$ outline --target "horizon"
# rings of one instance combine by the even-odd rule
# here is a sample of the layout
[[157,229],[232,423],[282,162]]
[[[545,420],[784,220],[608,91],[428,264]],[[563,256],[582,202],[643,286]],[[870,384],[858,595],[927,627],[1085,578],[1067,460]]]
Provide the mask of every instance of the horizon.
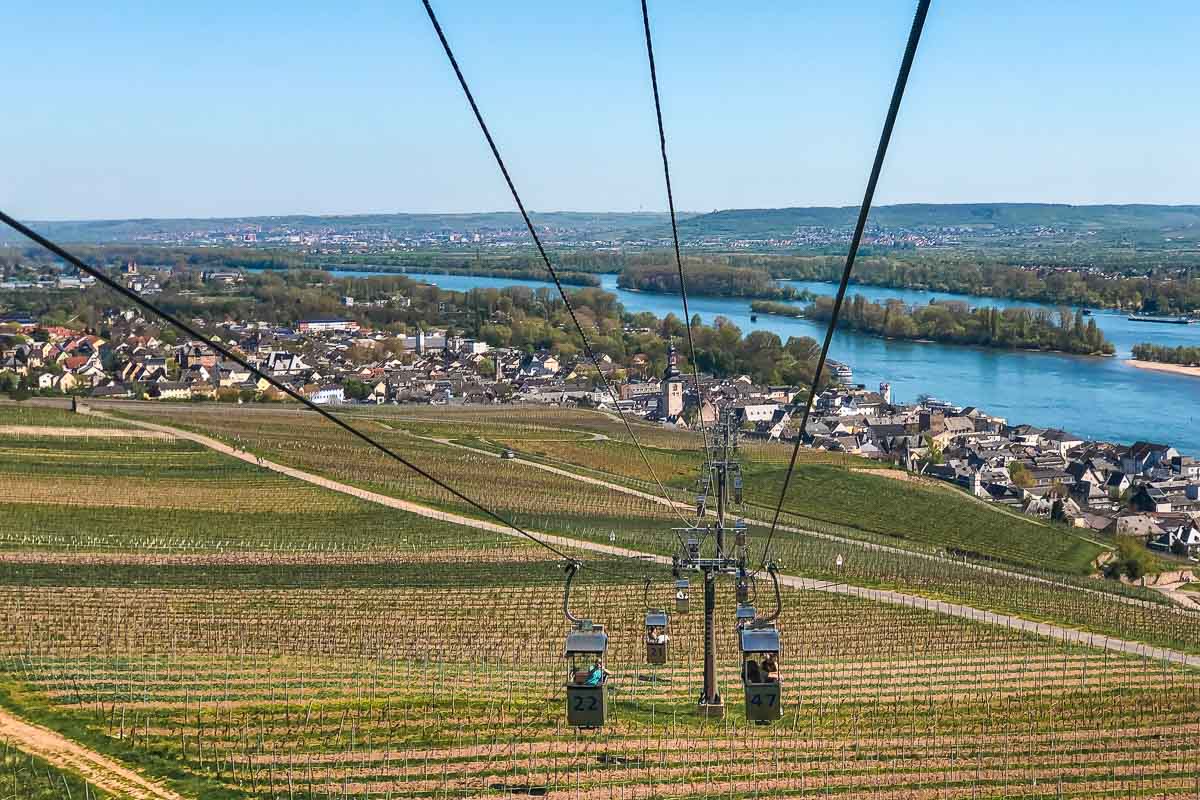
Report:
[[[378,216],[441,216],[458,217],[509,214],[520,215],[515,208],[503,209],[456,211],[378,211],[318,213],[310,212],[279,212],[248,214],[219,214],[208,216],[155,216],[54,218],[30,219],[25,221],[40,224],[194,220],[211,221],[235,219],[268,219],[328,217],[343,218]],[[1003,206],[1037,206],[1075,208],[1110,208],[1133,207],[1158,208],[1200,208],[1200,200],[1188,203],[1120,202],[1100,203],[1063,203],[1043,201],[1030,201],[902,202],[872,204],[872,213],[881,209],[926,206],[932,207]],[[815,209],[856,210],[861,207],[856,204],[832,205],[756,206],[721,208],[705,211],[677,209],[678,216],[699,216],[729,212],[760,212]],[[630,209],[581,210],[561,209],[540,210],[528,209],[531,216],[555,214],[596,215],[668,215],[668,209],[630,210]]]

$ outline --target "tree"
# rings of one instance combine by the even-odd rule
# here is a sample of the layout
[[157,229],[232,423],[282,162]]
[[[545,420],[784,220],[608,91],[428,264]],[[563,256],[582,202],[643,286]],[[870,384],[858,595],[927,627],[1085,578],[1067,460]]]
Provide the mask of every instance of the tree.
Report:
[[928,451],[928,462],[935,464],[942,464],[944,460],[943,447],[941,443],[937,441],[927,434],[924,438]]
[[1016,486],[1023,488],[1028,488],[1034,485],[1035,481],[1025,465],[1018,461],[1014,461],[1008,467],[1008,471],[1011,479]]
[[1117,548],[1116,557],[1105,567],[1105,575],[1110,578],[1115,579],[1123,576],[1131,580],[1139,580],[1146,574],[1158,572],[1158,563],[1153,554],[1149,552],[1141,542],[1129,536],[1118,536],[1117,541]]
[[350,398],[356,400],[365,400],[370,394],[372,389],[368,385],[356,379],[348,379],[344,385],[345,395]]
[[22,375],[15,389],[10,392],[11,399],[18,401],[23,401],[28,399],[32,394],[29,385],[27,376]]

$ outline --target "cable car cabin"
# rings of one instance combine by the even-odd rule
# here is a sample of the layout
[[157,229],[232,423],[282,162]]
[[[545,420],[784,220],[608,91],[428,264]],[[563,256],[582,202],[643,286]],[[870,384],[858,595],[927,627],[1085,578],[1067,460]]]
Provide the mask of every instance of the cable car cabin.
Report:
[[690,585],[688,579],[684,578],[676,581],[675,585],[676,591],[675,595],[676,601],[676,611],[679,613],[688,613],[690,602],[689,589]]
[[742,654],[742,672],[745,695],[745,709],[747,719],[763,724],[782,718],[781,697],[781,683],[778,664],[779,646],[779,633],[773,624],[769,623],[756,625],[752,623],[740,630],[740,642]]
[[735,545],[739,547],[744,547],[747,543],[747,526],[744,518],[738,518],[735,522],[734,526],[735,536]]
[[661,665],[667,663],[669,637],[668,632],[669,618],[667,613],[661,610],[648,610],[645,616],[645,622],[646,660],[648,664]]
[[568,724],[581,728],[597,728],[605,725],[607,708],[606,695],[608,674],[604,663],[607,647],[608,637],[602,626],[583,621],[567,634],[565,650],[567,665],[566,699]]

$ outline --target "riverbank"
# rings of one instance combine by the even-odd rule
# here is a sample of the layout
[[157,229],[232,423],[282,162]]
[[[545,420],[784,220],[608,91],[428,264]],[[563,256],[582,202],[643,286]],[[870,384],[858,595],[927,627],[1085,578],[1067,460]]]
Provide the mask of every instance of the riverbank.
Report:
[[1200,378],[1200,367],[1194,366],[1187,366],[1158,362],[1148,361],[1133,359],[1126,359],[1123,364],[1140,369],[1196,377]]

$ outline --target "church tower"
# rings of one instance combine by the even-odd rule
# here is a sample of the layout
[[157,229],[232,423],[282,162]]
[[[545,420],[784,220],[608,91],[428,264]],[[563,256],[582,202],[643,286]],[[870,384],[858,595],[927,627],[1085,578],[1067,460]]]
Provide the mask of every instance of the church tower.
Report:
[[661,384],[661,392],[659,402],[659,416],[665,419],[678,416],[683,412],[684,404],[684,383],[678,367],[676,350],[672,342],[668,350],[668,362],[667,369]]

